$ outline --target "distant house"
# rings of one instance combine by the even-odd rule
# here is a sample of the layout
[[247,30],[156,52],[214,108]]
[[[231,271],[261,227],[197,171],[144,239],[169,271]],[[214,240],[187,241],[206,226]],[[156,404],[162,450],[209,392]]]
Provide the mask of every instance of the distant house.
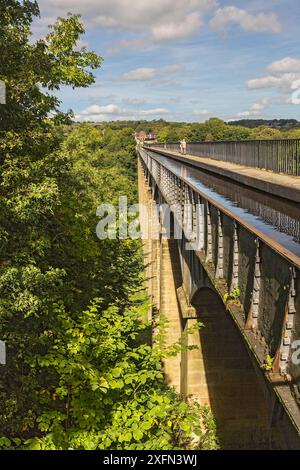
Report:
[[146,137],[146,133],[143,131],[139,131],[141,132],[135,132],[135,138],[138,144],[139,143],[143,143],[145,141]]
[[151,133],[146,133],[143,131],[139,131],[141,132],[135,132],[135,134],[134,135],[137,142],[138,143],[155,143],[157,142],[157,138],[155,134]]
[[148,133],[146,136],[145,142],[149,143],[153,143],[157,142],[157,138],[155,134],[151,133]]

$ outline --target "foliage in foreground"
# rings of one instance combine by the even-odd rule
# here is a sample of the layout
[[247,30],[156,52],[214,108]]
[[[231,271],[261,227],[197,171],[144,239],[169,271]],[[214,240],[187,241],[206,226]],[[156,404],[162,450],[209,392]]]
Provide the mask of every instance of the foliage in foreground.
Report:
[[173,353],[157,347],[153,348],[144,341],[149,326],[139,320],[144,307],[140,305],[121,312],[115,307],[111,307],[104,311],[101,308],[102,300],[97,300],[85,311],[74,318],[69,316],[62,305],[56,307],[57,321],[56,331],[48,331],[53,337],[53,345],[45,355],[32,357],[30,366],[48,380],[35,389],[35,398],[42,406],[44,410],[37,419],[37,428],[33,437],[22,442],[18,439],[10,441],[1,439],[2,445],[14,445],[19,448],[35,449],[183,449],[192,447],[192,435],[197,442],[197,449],[216,448],[215,426],[209,411],[195,403],[185,404],[165,383],[161,368],[162,358]]
[[[196,404],[186,404],[164,382],[161,363],[165,355],[180,351],[180,344],[168,352],[164,350],[163,335],[158,347],[153,349],[149,346],[148,325],[143,323],[147,306],[142,295],[142,256],[139,243],[133,240],[98,240],[95,235],[97,203],[108,200],[117,205],[118,196],[127,194],[130,202],[136,197],[136,187],[133,183],[134,142],[126,130],[109,133],[103,138],[99,132],[82,126],[68,136],[57,151],[67,163],[60,186],[60,203],[48,217],[46,226],[39,224],[38,231],[48,242],[42,256],[39,252],[34,258],[25,256],[32,240],[27,240],[26,229],[22,225],[23,243],[16,247],[17,251],[25,249],[22,260],[18,265],[6,254],[7,264],[2,268],[0,280],[2,296],[1,336],[8,344],[8,363],[1,376],[0,391],[2,400],[0,426],[3,436],[0,441],[1,448],[30,449],[159,449],[187,448],[192,445],[192,435],[198,435],[198,448],[216,448],[214,423],[210,413]],[[18,281],[18,272],[22,273],[22,282]],[[98,296],[101,300],[93,301]]]
[[190,445],[191,431],[200,432],[200,448],[215,447],[214,426],[207,411],[184,402],[164,384],[161,361],[165,353],[148,345],[145,325],[140,320],[144,315],[144,303],[133,299],[142,289],[142,258],[139,242],[130,240],[98,240],[95,233],[97,207],[102,201],[117,204],[119,196],[127,195],[130,203],[136,199],[134,139],[130,130],[104,131],[83,127],[64,138],[60,123],[68,124],[68,116],[59,112],[59,100],[50,93],[62,85],[85,87],[94,81],[90,70],[100,65],[102,59],[77,46],[84,29],[79,18],[71,15],[66,19],[59,19],[46,39],[34,43],[29,40],[31,22],[39,12],[36,1],[7,0],[0,12],[0,44],[3,50],[0,60],[0,79],[7,83],[7,105],[0,107],[1,138],[0,143],[0,338],[7,342],[7,365],[1,366],[0,385],[0,446],[4,449],[11,448],[46,449],[145,448],[149,449],[184,448]]

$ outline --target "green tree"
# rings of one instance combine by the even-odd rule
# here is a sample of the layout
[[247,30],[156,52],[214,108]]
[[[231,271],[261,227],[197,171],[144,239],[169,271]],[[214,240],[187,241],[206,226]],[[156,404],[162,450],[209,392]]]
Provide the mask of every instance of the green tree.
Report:
[[[70,15],[57,21],[45,39],[31,43],[30,29],[33,18],[39,14],[37,2],[7,0],[0,10],[1,78],[7,84],[7,104],[0,109],[2,136],[0,144],[1,157],[0,178],[0,339],[7,342],[7,364],[0,369],[0,447],[5,448],[152,448],[185,447],[189,445],[191,431],[199,429],[199,421],[211,419],[207,412],[184,403],[164,384],[161,363],[164,352],[151,349],[148,343],[147,328],[141,321],[145,309],[141,246],[134,240],[98,240],[95,233],[97,207],[102,201],[117,205],[119,196],[127,195],[130,202],[136,202],[137,192],[133,130],[124,125],[113,132],[109,127],[75,126],[72,131],[67,126],[71,115],[61,113],[55,91],[62,85],[77,87],[88,86],[94,79],[91,70],[101,65],[101,57],[76,47],[84,29],[78,16]],[[214,429],[205,424],[206,437],[211,435],[214,447]],[[203,435],[200,446],[208,446]],[[140,429],[136,424],[145,423]]]
[[205,124],[201,123],[194,123],[189,126],[189,130],[187,136],[188,143],[189,142],[200,142],[205,140],[207,134],[207,130]]
[[148,450],[190,448],[192,434],[197,435],[199,440],[197,447],[201,449],[216,448],[215,429],[209,410],[194,404],[184,403],[165,383],[161,367],[162,358],[175,353],[171,349],[167,349],[163,346],[152,348],[140,340],[149,326],[140,322],[141,308],[131,308],[121,312],[112,307],[105,311],[101,308],[102,300],[97,300],[85,311],[72,318],[67,315],[63,307],[58,305],[56,309],[58,327],[55,331],[53,345],[45,355],[32,357],[32,366],[43,371],[48,378],[46,386],[38,387],[35,392],[45,411],[38,416],[36,435],[22,442],[16,441],[20,448],[49,450],[56,449],[128,449],[132,450],[147,449]]
[[254,135],[256,140],[269,140],[280,139],[284,138],[284,134],[279,130],[278,129],[270,128],[262,126],[256,129],[255,128]]
[[178,131],[175,128],[171,127],[165,127],[159,132],[157,138],[158,142],[167,143],[174,143],[179,141],[180,140]]
[[86,87],[95,81],[90,70],[100,66],[102,59],[92,52],[87,52],[85,48],[77,49],[78,42],[84,31],[78,15],[71,15],[67,18],[59,18],[46,37],[33,43],[29,41],[31,35],[30,28],[33,18],[39,16],[39,9],[36,1],[30,1],[6,0],[0,10],[0,45],[1,49],[0,66],[0,79],[6,83],[6,106],[0,106],[0,127],[5,130],[30,129],[44,124],[49,113],[55,113],[54,119],[58,121],[67,117],[62,115],[59,110],[60,100],[50,91],[57,90],[63,85],[68,85],[74,87]]
[[[148,307],[141,296],[131,297],[141,286],[142,258],[138,242],[113,240],[98,242],[93,234],[95,222],[94,214],[98,203],[110,201],[117,205],[118,195],[132,195],[133,179],[121,171],[126,159],[136,159],[128,149],[119,161],[115,161],[114,142],[119,146],[121,133],[126,144],[129,132],[118,131],[117,139],[110,130],[104,133],[107,142],[103,143],[103,133],[85,125],[76,128],[62,144],[61,152],[68,160],[68,172],[64,177],[59,207],[55,214],[60,232],[51,248],[46,251],[47,259],[64,270],[60,293],[50,290],[50,283],[43,280],[44,291],[37,290],[40,273],[33,271],[26,287],[30,289],[33,274],[36,278],[33,301],[37,304],[35,311],[29,310],[24,318],[18,317],[14,327],[2,325],[2,333],[9,343],[19,344],[18,361],[22,358],[22,375],[14,358],[1,382],[3,410],[1,427],[6,439],[0,441],[4,447],[39,449],[159,449],[188,448],[191,444],[190,438],[192,431],[199,434],[199,447],[204,448],[216,447],[214,423],[208,410],[181,402],[177,395],[166,386],[160,366],[164,355],[178,352],[178,346],[169,352],[162,348],[153,350],[147,343],[147,331],[150,326],[141,322]],[[39,310],[40,296],[45,295],[43,310]],[[15,286],[17,295],[24,295],[24,288]],[[11,299],[8,295],[8,308],[12,311]],[[9,388],[8,383],[13,379],[14,383]],[[17,353],[10,347],[10,362],[12,352]],[[20,380],[20,388],[14,389]],[[92,301],[101,295],[101,299]]]
[[206,141],[207,139],[208,141],[207,136],[212,136],[212,139],[210,137],[209,140],[213,140],[219,141],[220,140],[224,140],[225,130],[226,132],[226,127],[225,122],[218,118],[211,118],[205,123],[206,137]]
[[295,129],[290,131],[289,131],[286,136],[287,138],[292,139],[300,139],[300,129]]
[[[61,255],[65,250],[64,240],[69,239],[70,221],[67,228],[60,217],[62,211],[63,191],[66,187],[71,163],[66,156],[57,150],[62,137],[61,129],[55,126],[69,117],[59,113],[59,100],[49,93],[61,85],[86,86],[93,82],[93,77],[88,69],[100,65],[101,61],[95,54],[76,50],[78,40],[83,32],[83,26],[77,16],[70,16],[66,19],[59,19],[45,40],[32,44],[30,40],[30,26],[33,18],[40,13],[36,2],[7,0],[0,10],[0,41],[2,52],[0,60],[1,79],[5,81],[7,92],[7,104],[0,107],[0,122],[3,133],[0,144],[1,156],[0,181],[0,218],[1,222],[0,239],[0,336],[8,344],[8,363],[1,373],[0,393],[1,397],[1,430],[6,433],[18,433],[31,427],[35,412],[35,399],[33,391],[36,384],[36,373],[28,367],[26,360],[33,352],[42,351],[48,346],[40,335],[54,321],[52,303],[64,297],[70,303],[78,289],[74,284],[73,278],[68,267],[72,261],[64,264]],[[72,283],[67,291],[64,284],[66,277],[72,278]],[[50,111],[55,112],[55,117],[49,118]]]
[[226,128],[224,131],[223,139],[226,140],[238,141],[245,140],[250,140],[254,138],[253,136],[253,132],[252,130],[245,127],[239,126],[226,126]]

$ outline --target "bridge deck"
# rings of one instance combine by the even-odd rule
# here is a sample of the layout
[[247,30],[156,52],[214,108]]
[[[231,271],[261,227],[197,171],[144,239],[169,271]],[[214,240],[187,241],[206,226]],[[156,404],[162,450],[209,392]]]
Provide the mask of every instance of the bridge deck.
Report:
[[274,172],[244,166],[228,162],[214,160],[209,158],[190,155],[183,155],[177,152],[160,148],[150,147],[150,150],[166,156],[170,156],[177,159],[194,165],[205,170],[210,171],[231,179],[237,182],[268,193],[285,198],[294,202],[300,202],[300,177],[273,173]]
[[[279,427],[288,438],[288,448],[299,448],[300,428],[300,401],[299,364],[294,359],[294,353],[300,332],[300,258],[257,227],[235,212],[223,202],[215,191],[210,192],[197,184],[197,178],[189,177],[189,173],[205,172],[200,170],[209,170],[211,174],[222,175],[222,167],[229,164],[210,160],[214,168],[208,168],[208,159],[189,155],[185,156],[162,148],[148,147],[138,151],[144,176],[154,201],[158,204],[166,204],[180,208],[178,220],[184,234],[178,242],[183,290],[186,296],[186,305],[192,305],[197,292],[203,293],[203,288],[208,288],[215,292],[241,334],[269,403],[270,415],[270,423],[280,423]],[[273,175],[266,171],[258,171],[265,176],[262,182],[264,192],[270,177],[282,180],[281,175]],[[237,287],[239,292],[238,302],[226,300]],[[254,169],[236,166],[239,174],[243,168],[246,176]],[[227,183],[234,188],[233,173],[229,170],[227,177],[232,179]],[[186,319],[185,306],[184,302],[180,313]],[[292,177],[283,177],[285,181],[300,181]],[[192,164],[193,168],[188,169],[186,163]],[[271,357],[272,366],[267,365]],[[282,196],[282,190],[275,194]],[[190,204],[194,210],[190,214]],[[281,200],[285,204],[292,203]]]

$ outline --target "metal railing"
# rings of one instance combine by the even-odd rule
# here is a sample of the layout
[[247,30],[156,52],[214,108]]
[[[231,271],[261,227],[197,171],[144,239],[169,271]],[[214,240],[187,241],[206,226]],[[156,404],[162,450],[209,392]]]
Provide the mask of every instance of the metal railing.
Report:
[[[265,370],[267,378],[286,409],[300,436],[300,413],[296,402],[300,388],[299,379],[300,365],[294,361],[293,356],[300,333],[300,258],[287,250],[281,245],[245,220],[196,187],[193,183],[166,166],[159,156],[145,148],[137,150],[142,172],[151,195],[151,201],[160,204],[167,204],[171,208],[179,208],[177,221],[183,230],[183,236],[178,242],[178,251],[181,261],[181,277],[187,299],[190,304],[197,289],[210,286],[215,288],[224,302],[224,295],[238,289],[239,298],[237,303],[226,302],[226,306],[253,353],[261,371]],[[273,357],[272,370],[267,370],[266,365],[268,357]]]
[[[188,143],[186,153],[190,155],[209,158],[216,160],[228,162],[250,167],[272,171],[276,173],[281,173],[296,176],[300,176],[300,139],[287,139],[283,140],[268,140],[246,141],[229,141],[207,142]],[[159,148],[180,153],[180,143],[176,143],[166,144],[163,143],[159,144],[151,144],[151,148]]]

